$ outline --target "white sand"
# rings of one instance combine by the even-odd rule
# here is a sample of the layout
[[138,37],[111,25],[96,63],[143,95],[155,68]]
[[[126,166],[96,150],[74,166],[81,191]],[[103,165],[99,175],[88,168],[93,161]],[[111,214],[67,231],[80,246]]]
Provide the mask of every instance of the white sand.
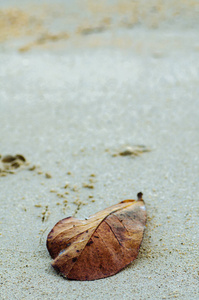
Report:
[[[199,132],[198,102],[199,94],[199,49],[197,21],[194,8],[190,6],[190,12],[186,8],[180,17],[164,24],[160,22],[155,30],[143,22],[138,26],[131,28],[118,27],[89,35],[73,36],[67,40],[32,48],[26,52],[20,53],[16,50],[28,41],[23,37],[2,42],[0,51],[0,155],[22,153],[31,164],[39,165],[44,174],[37,174],[38,168],[34,171],[20,170],[15,174],[0,178],[0,249],[1,253],[0,262],[1,273],[0,292],[0,299],[79,299],[199,299],[198,278],[199,274],[198,257],[198,208],[199,186],[198,182]],[[73,214],[78,206],[72,202],[81,200],[84,204],[77,213],[77,217],[83,218],[119,201],[130,198],[135,198],[138,191],[143,191],[149,219],[139,256],[131,265],[113,277],[91,282],[68,281],[56,273],[50,265],[51,260],[45,245],[47,234],[58,220]],[[125,157],[112,157],[122,146],[143,144],[153,150],[137,158]],[[88,183],[92,172],[96,175],[93,189],[82,188],[83,183]],[[67,191],[63,188],[66,182],[70,182],[69,194],[61,198],[56,194]],[[50,216],[42,223],[42,212],[47,205]],[[58,22],[59,16],[55,15],[55,29],[64,24]],[[52,179],[45,178],[45,172],[50,172]],[[69,200],[64,212],[64,198]],[[90,201],[89,195],[93,195],[95,202]],[[78,191],[72,191],[74,184]],[[40,203],[42,207],[34,207]],[[181,1],[182,9],[185,2]],[[53,16],[48,25],[52,24]],[[49,192],[56,189],[57,193]]]

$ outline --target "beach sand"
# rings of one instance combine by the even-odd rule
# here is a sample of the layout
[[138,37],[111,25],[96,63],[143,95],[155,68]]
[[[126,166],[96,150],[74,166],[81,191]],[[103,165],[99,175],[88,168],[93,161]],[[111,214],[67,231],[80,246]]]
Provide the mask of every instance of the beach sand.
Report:
[[[0,24],[2,29],[0,36],[0,150],[1,156],[21,154],[27,159],[19,168],[9,167],[3,171],[5,164],[1,164],[0,181],[0,296],[1,300],[14,299],[141,299],[199,299],[198,283],[199,273],[198,257],[199,169],[199,101],[199,55],[197,1],[174,1],[171,7],[159,1],[140,2],[120,1],[97,4],[91,1],[67,3],[60,1],[26,1],[16,1],[8,1],[0,4]],[[56,222],[72,214],[81,219],[125,199],[135,199],[140,190],[144,195],[148,217],[144,238],[137,259],[115,276],[90,282],[70,281],[57,274],[51,266],[51,259],[46,248],[46,237]],[[117,154],[129,146],[142,145],[151,150],[138,156],[121,156]]]

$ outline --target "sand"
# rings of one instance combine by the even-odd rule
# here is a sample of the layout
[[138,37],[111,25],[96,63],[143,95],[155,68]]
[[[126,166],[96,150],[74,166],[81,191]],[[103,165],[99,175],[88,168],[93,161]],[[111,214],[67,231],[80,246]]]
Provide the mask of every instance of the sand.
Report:
[[[0,152],[1,156],[22,154],[28,163],[0,177],[0,270],[0,299],[141,299],[198,299],[198,279],[199,275],[198,254],[199,139],[198,96],[199,55],[197,2],[174,1],[171,7],[158,1],[147,1],[148,5],[138,4],[133,9],[128,1],[123,4],[119,0],[108,9],[103,1],[100,7],[89,1],[71,4],[60,1],[41,2],[7,1],[0,5],[0,21],[5,33],[0,36]],[[88,282],[68,281],[55,272],[51,266],[51,260],[45,245],[47,235],[56,222],[65,217],[72,215],[83,218],[125,199],[134,199],[140,190],[144,194],[148,215],[144,239],[137,259],[121,272],[109,278]],[[143,145],[151,150],[136,157],[115,155],[132,145]],[[129,9],[137,12],[129,15]]]

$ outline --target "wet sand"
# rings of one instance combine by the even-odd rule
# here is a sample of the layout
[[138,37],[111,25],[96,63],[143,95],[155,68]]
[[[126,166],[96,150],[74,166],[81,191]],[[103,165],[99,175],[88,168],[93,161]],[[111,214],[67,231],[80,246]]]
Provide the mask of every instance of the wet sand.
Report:
[[[98,7],[87,0],[80,10],[78,1],[71,5],[62,3],[36,4],[8,1],[0,6],[0,21],[5,34],[0,34],[0,152],[1,156],[21,154],[27,159],[26,163],[0,176],[0,253],[1,280],[0,293],[1,299],[174,299],[198,299],[198,186],[199,121],[198,114],[198,78],[199,62],[198,23],[196,12],[197,3],[187,6],[184,1],[174,2],[172,8],[149,4],[142,10],[141,6],[132,8],[119,2],[109,9],[102,5]],[[144,239],[137,259],[121,272],[109,278],[88,282],[69,281],[56,273],[50,265],[51,260],[45,245],[47,235],[56,222],[72,214],[79,218],[85,218],[98,211],[126,199],[134,199],[141,190],[144,195],[148,216]],[[152,151],[135,156],[114,155],[133,145],[143,145]],[[128,14],[128,10],[135,10],[136,14]]]

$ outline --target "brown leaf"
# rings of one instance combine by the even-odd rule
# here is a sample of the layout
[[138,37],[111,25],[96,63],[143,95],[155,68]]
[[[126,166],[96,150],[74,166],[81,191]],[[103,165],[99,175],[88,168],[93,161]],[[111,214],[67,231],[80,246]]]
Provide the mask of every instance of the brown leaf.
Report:
[[135,145],[133,146],[127,146],[119,151],[118,153],[115,153],[111,156],[115,157],[119,155],[122,156],[129,156],[134,157],[142,155],[143,153],[150,152],[151,150],[145,146],[143,145]]
[[14,161],[15,159],[16,161],[16,157],[11,155],[7,155],[3,157],[2,160],[3,163],[10,163]]
[[58,222],[50,232],[47,238],[47,247],[50,254],[53,259],[52,266],[59,272],[69,279],[80,280],[93,280],[107,277],[115,274],[133,261],[137,256],[142,241],[144,229],[146,222],[146,211],[144,202],[142,198],[142,193],[138,193],[138,200],[125,200],[117,204],[103,210],[93,215],[86,220],[79,220],[73,217],[66,218]]
[[128,146],[123,150],[120,152],[119,151],[119,155],[124,156],[130,155],[133,156],[138,156],[146,152],[148,152],[152,151],[145,146],[143,145],[135,145],[133,146]]

